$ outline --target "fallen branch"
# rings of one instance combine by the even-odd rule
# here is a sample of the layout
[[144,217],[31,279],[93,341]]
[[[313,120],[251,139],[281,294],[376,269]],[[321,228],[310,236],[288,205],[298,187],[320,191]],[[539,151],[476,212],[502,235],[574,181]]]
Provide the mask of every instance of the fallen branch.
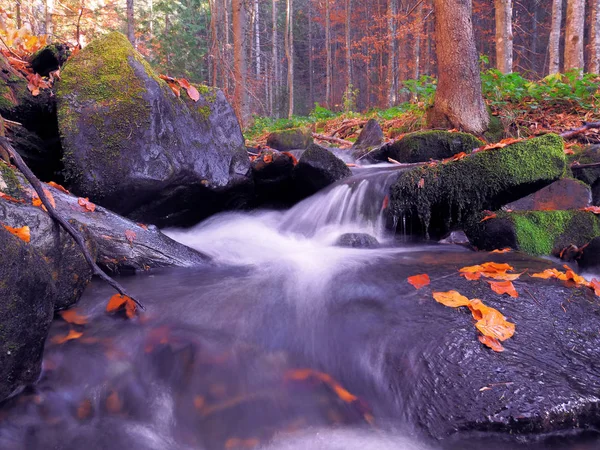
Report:
[[336,143],[342,145],[352,146],[354,144],[351,142],[346,140],[328,136],[322,134],[312,133],[313,138],[314,138],[321,141],[326,141]]
[[88,264],[92,270],[93,274],[99,277],[115,289],[119,294],[131,298],[142,310],[146,310],[142,303],[127,293],[125,289],[117,282],[101,270],[87,248],[83,236],[66,220],[57,212],[48,199],[44,191],[42,184],[29,168],[18,153],[12,146],[7,138],[0,137],[0,148],[4,149],[8,154],[17,168],[19,169],[35,190],[51,218],[54,220],[71,235],[80,248]]
[[335,137],[336,135],[340,135],[348,130],[358,126],[364,126],[367,122],[366,120],[358,119],[353,119],[355,120],[348,121],[342,124],[340,127],[330,134],[331,137]]
[[571,167],[572,169],[585,168],[600,167],[600,162],[596,162],[598,163],[580,164],[574,164],[576,163],[571,164]]
[[573,130],[565,132],[559,134],[564,140],[569,139],[577,135],[582,133],[587,130],[594,128],[600,128],[600,122],[587,122],[589,123],[584,122],[584,125],[580,128]]

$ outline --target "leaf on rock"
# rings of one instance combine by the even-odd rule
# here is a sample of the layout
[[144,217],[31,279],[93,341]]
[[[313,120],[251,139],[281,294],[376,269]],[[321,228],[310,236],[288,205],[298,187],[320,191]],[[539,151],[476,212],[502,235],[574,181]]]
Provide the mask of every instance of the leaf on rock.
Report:
[[80,338],[83,334],[83,333],[74,330],[70,330],[68,334],[65,336],[57,336],[53,337],[51,341],[52,343],[60,345],[65,343],[71,340],[75,340]]
[[[34,192],[32,195],[32,202],[33,206],[37,207],[41,207],[45,212],[46,210],[47,209],[43,205],[42,201],[38,194]],[[54,198],[52,194],[49,190],[44,188],[43,190],[44,194],[49,202],[53,208],[56,208],[56,204]]]
[[531,275],[531,277],[537,278],[546,279],[554,278],[559,279],[560,276],[564,276],[566,275],[562,272],[554,268],[550,269],[547,269],[540,273],[536,273]]
[[[498,280],[502,280],[513,281],[519,278],[522,274],[510,274],[506,272],[509,270],[514,270],[514,268],[508,264],[503,264],[491,262],[489,262],[479,265],[464,267],[460,269],[461,276],[469,280],[478,280],[481,276]],[[478,274],[480,276],[475,276],[474,274]]]
[[0,192],[0,198],[15,203],[25,203],[23,200],[17,199],[7,194]]
[[424,178],[421,178],[418,183],[418,188],[420,189],[424,188],[425,184],[425,182]]
[[492,251],[491,253],[498,254],[503,254],[511,252],[513,250],[509,247],[502,249],[497,249]]
[[592,206],[584,208],[581,209],[582,211],[591,212],[595,214],[600,214],[600,206]]
[[145,230],[148,230],[148,226],[142,223],[137,223],[137,225],[141,228]]
[[482,275],[481,272],[473,272],[475,273],[467,272],[461,272],[460,275],[461,276],[468,280],[472,281],[476,281],[480,279]]
[[501,295],[503,294],[507,294],[516,299],[519,295],[511,281],[488,281],[492,290],[497,293]]
[[112,313],[124,310],[127,317],[131,319],[136,316],[137,306],[133,300],[128,296],[123,295],[119,294],[114,294],[110,299],[107,305],[106,310],[108,313]]
[[5,225],[3,225],[5,229],[22,240],[27,243],[29,243],[31,238],[29,226],[24,226],[20,228],[15,228]]
[[598,279],[594,278],[590,283],[590,288],[594,290],[595,294],[595,295],[600,297],[600,282]]
[[82,197],[78,198],[78,204],[83,207],[86,211],[90,212],[94,212],[96,208],[95,204],[89,201],[89,198],[80,198]]
[[496,352],[503,352],[504,348],[499,340],[489,336],[481,335],[478,338],[480,342]]
[[470,300],[456,291],[452,290],[447,292],[433,292],[432,294],[434,298],[437,302],[442,304],[446,306],[456,308],[462,306],[467,306],[470,304]]
[[477,322],[476,327],[483,335],[503,341],[508,339],[514,335],[515,330],[515,326],[513,323],[506,321],[505,317],[496,309],[486,306],[478,299],[473,299],[468,306]]
[[50,187],[51,186],[60,191],[67,194],[70,194],[70,192],[65,188],[59,184],[56,183],[52,181],[51,181],[47,183]]
[[488,220],[493,219],[497,217],[497,214],[495,213],[491,213],[487,215],[481,220],[480,219],[480,223],[484,222]]
[[78,308],[73,308],[68,310],[62,311],[59,313],[63,319],[68,323],[76,325],[84,325],[88,323],[88,317],[84,315],[79,314]]
[[407,281],[418,290],[430,284],[430,279],[428,275],[426,274],[418,274],[420,275],[416,275],[409,277],[408,277]]
[[494,149],[503,148],[511,144],[522,141],[525,139],[508,138],[500,141],[501,142],[486,145],[477,150],[480,151],[484,151]]
[[136,237],[136,233],[134,231],[130,230],[126,230],[125,232],[125,236],[127,240],[130,244],[132,244]]

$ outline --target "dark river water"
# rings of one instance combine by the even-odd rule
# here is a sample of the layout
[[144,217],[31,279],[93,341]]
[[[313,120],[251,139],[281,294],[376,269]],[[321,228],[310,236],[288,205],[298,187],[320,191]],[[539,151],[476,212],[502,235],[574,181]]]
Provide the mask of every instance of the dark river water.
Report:
[[[380,307],[398,295],[398,284],[424,264],[432,278],[444,278],[458,264],[468,264],[475,255],[462,247],[410,243],[386,235],[383,194],[390,179],[385,173],[343,184],[302,203],[289,212],[224,213],[190,230],[167,230],[173,238],[209,254],[215,261],[214,267],[163,270],[119,280],[146,305],[147,311],[134,320],[106,314],[105,307],[113,292],[104,284],[93,282],[76,309],[88,322],[81,325],[69,324],[59,318],[53,323],[44,358],[43,372],[39,384],[0,407],[0,449],[113,450],[272,449],[442,450],[481,449],[585,450],[600,449],[600,436],[593,430],[534,439],[504,435],[456,433],[443,439],[433,439],[423,434],[407,413],[413,405],[402,404],[391,391],[383,367],[384,350],[388,345],[403,311]],[[344,249],[333,245],[342,233],[360,231],[376,236],[386,245],[378,249]],[[426,356],[406,351],[405,360],[410,362]]]

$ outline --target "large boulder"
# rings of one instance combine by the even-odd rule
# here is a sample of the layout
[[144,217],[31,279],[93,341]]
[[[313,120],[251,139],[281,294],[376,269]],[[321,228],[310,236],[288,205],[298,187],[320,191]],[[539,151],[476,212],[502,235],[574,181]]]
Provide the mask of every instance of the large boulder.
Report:
[[424,131],[409,134],[396,141],[385,146],[389,157],[399,162],[406,163],[426,162],[430,160],[439,160],[451,157],[461,152],[470,153],[475,149],[484,145],[483,141],[468,133],[440,131]]
[[570,178],[563,178],[547,186],[536,192],[514,202],[505,205],[504,209],[510,210],[523,211],[562,210],[581,209],[591,205],[592,195],[590,188],[588,185],[578,180]]
[[309,145],[313,143],[313,139],[311,130],[304,128],[292,128],[273,132],[267,137],[267,146],[280,151],[285,151],[302,149],[306,149]]
[[4,227],[0,226],[0,291],[0,402],[22,387],[35,382],[39,376],[44,345],[54,310],[54,285],[52,271],[49,265],[34,248],[9,232]]
[[294,169],[294,177],[297,191],[302,198],[309,196],[337,181],[349,177],[352,173],[346,164],[332,153],[326,149],[315,144],[311,144],[307,150],[302,155]]
[[552,133],[544,136],[519,142],[500,149],[493,149],[476,153],[456,161],[416,167],[401,174],[398,179],[391,187],[390,204],[392,212],[398,217],[404,217],[413,225],[413,229],[440,237],[484,209],[495,210],[508,203],[536,191],[560,178],[565,170],[565,158],[562,138]]
[[159,226],[194,223],[219,210],[243,206],[252,194],[250,167],[240,127],[232,108],[220,90],[199,86],[200,99],[194,102],[183,89],[179,99],[122,34],[114,32],[94,41],[72,58],[64,67],[57,88],[59,126],[64,149],[64,163],[69,183],[73,191],[134,220],[153,223]]
[[580,247],[586,244],[600,234],[600,218],[591,212],[572,210],[574,211],[529,211],[501,212],[496,213],[495,217],[483,220],[484,213],[479,216],[475,216],[465,229],[471,243],[479,249],[486,250],[492,250],[508,247],[526,252],[533,255],[559,255],[562,250],[572,245]]

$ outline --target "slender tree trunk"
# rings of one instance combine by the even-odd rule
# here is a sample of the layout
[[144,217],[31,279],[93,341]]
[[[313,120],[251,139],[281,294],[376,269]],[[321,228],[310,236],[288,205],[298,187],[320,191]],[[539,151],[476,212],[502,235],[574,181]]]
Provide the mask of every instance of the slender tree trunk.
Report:
[[249,115],[248,108],[246,82],[247,66],[245,48],[244,44],[245,40],[246,11],[244,4],[244,0],[232,0],[232,12],[234,51],[234,70],[235,84],[234,95],[236,106],[236,111],[242,126],[246,125]]
[[325,22],[326,42],[325,41],[326,49],[326,103],[327,107],[331,107],[332,101],[332,62],[331,39],[331,25],[330,8],[330,4],[329,0],[325,0],[326,12]]
[[557,74],[560,70],[560,40],[562,16],[562,0],[553,0],[552,7],[552,18],[551,29],[549,39],[549,65],[548,70],[549,74]]
[[308,28],[309,60],[309,103],[312,107],[314,104],[314,65],[313,30],[313,21],[312,4],[310,0],[309,0],[308,7]]
[[287,0],[286,7],[286,18],[285,41],[285,47],[288,72],[287,76],[288,92],[288,117],[291,118],[294,113],[294,54],[293,13],[293,0]]
[[416,28],[414,50],[414,69],[413,78],[417,80],[420,76],[421,45],[422,35],[424,30],[423,27],[423,1],[417,7],[415,20],[416,22]]
[[17,29],[20,29],[22,26],[22,19],[21,4],[21,0],[16,0],[15,5],[15,9],[16,9],[15,13],[15,17]]
[[148,5],[149,3],[149,31],[151,40],[154,36],[154,0],[149,0]]
[[530,45],[532,56],[531,70],[535,73],[538,73],[539,62],[538,53],[538,43],[539,35],[538,31],[539,9],[539,4],[540,2],[536,0],[534,3],[534,10],[532,20],[531,45]]
[[255,49],[255,64],[257,80],[260,76],[261,72],[261,63],[260,40],[260,26],[259,17],[260,19],[259,10],[259,0],[254,0],[254,15]]
[[218,69],[219,57],[218,38],[217,29],[218,5],[216,0],[209,0],[209,4],[211,13],[210,25],[211,33],[211,50],[212,68],[211,72],[212,80],[212,86],[215,87],[218,85]]
[[388,42],[388,54],[387,77],[387,87],[388,85],[387,102],[389,108],[396,103],[397,97],[396,70],[395,71],[397,47],[396,42],[396,19],[397,13],[396,4],[396,0],[388,0],[387,5]]
[[436,50],[438,65],[438,84],[433,108],[429,113],[429,121],[432,126],[449,126],[479,135],[486,131],[489,123],[489,117],[482,97],[481,84],[478,62],[478,56],[474,39],[472,21],[472,0],[434,0],[435,14],[435,22]]
[[512,21],[512,13],[513,9],[512,0],[495,0],[495,18],[496,30],[495,35],[496,43],[496,57],[497,67],[500,72],[507,74],[512,72],[513,60],[513,44]]
[[351,26],[352,4],[352,0],[345,0],[346,13],[345,34],[345,40],[346,50],[345,54],[346,58],[346,75],[347,89],[351,89],[353,85],[352,72],[352,60],[351,37]]
[[280,77],[280,71],[278,49],[277,17],[277,0],[272,0],[272,49],[273,71],[273,93],[274,91],[273,99],[275,106],[276,115],[278,116],[277,112],[279,111],[278,102],[279,97]]
[[600,71],[600,0],[590,0],[590,52],[588,72],[598,74]]
[[584,68],[584,28],[585,0],[568,0],[567,7],[565,46],[565,55],[564,59],[565,71]]
[[134,14],[134,0],[126,0],[127,31],[127,35],[129,40],[131,44],[135,46],[135,34],[134,29],[135,31]]

